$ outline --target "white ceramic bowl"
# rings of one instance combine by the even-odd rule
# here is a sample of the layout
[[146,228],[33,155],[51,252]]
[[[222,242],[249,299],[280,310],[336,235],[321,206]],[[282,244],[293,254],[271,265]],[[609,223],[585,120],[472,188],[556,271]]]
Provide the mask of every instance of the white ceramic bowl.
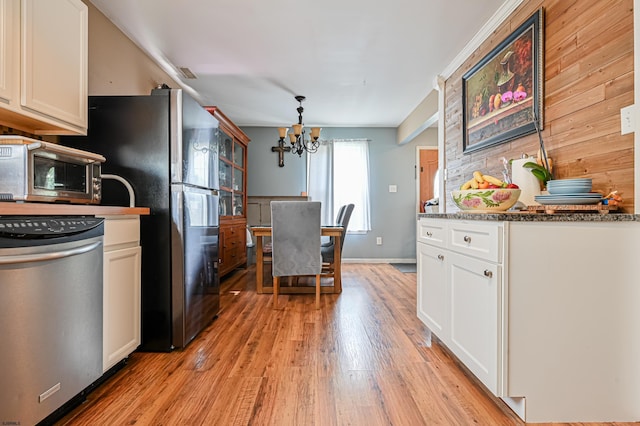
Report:
[[521,193],[521,189],[499,188],[494,189],[484,189],[454,190],[451,194],[452,198],[456,205],[462,210],[466,212],[476,212],[480,213],[505,211],[515,205]]

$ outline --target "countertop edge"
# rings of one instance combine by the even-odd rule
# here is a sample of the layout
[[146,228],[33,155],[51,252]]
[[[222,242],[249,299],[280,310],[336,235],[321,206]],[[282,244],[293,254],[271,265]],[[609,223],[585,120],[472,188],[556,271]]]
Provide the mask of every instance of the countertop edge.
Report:
[[466,220],[489,221],[516,221],[539,222],[635,222],[640,221],[640,215],[633,214],[615,213],[602,214],[594,213],[556,213],[552,214],[540,213],[519,212],[507,213],[468,213],[456,212],[454,213],[418,213],[417,218],[453,219]]
[[89,205],[34,203],[6,202],[0,202],[0,216],[7,215],[77,215],[149,215],[151,210],[147,207],[136,207]]

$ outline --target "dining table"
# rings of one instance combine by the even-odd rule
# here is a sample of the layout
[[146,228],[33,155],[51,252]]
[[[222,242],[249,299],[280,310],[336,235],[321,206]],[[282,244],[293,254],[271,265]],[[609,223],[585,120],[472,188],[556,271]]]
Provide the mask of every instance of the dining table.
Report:
[[[334,237],[334,257],[333,284],[329,286],[321,286],[321,293],[342,293],[341,276],[341,240],[343,237],[343,226],[321,226],[321,236]],[[256,254],[256,291],[258,294],[269,293],[273,293],[273,285],[264,285],[264,250],[263,238],[267,237],[271,237],[272,231],[271,226],[251,226],[250,228],[255,238]],[[279,293],[286,294],[315,293],[315,287],[306,285],[279,286]]]

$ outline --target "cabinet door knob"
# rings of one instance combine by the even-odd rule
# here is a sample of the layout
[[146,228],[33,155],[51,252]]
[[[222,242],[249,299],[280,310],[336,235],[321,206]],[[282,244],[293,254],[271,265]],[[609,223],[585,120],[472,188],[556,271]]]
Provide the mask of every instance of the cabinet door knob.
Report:
[[431,238],[432,237],[432,233],[430,232],[426,232],[427,237]]
[[489,278],[492,278],[493,274],[492,271],[488,270],[484,270],[484,275]]
[[471,237],[469,236],[464,236],[463,240],[467,243],[470,243],[471,241]]
[[440,254],[436,257],[441,261],[445,260],[444,259],[444,256],[441,254]]

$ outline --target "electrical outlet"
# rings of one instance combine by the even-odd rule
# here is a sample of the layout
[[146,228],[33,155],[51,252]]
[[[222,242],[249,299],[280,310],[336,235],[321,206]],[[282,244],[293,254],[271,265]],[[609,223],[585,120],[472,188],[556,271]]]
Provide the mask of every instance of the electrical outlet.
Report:
[[377,237],[376,240],[376,244],[378,245],[382,245],[382,237]]
[[397,192],[397,185],[389,185],[389,191],[390,193],[394,193]]
[[631,105],[621,109],[621,133],[622,135],[634,132],[635,130],[634,109],[635,105]]

